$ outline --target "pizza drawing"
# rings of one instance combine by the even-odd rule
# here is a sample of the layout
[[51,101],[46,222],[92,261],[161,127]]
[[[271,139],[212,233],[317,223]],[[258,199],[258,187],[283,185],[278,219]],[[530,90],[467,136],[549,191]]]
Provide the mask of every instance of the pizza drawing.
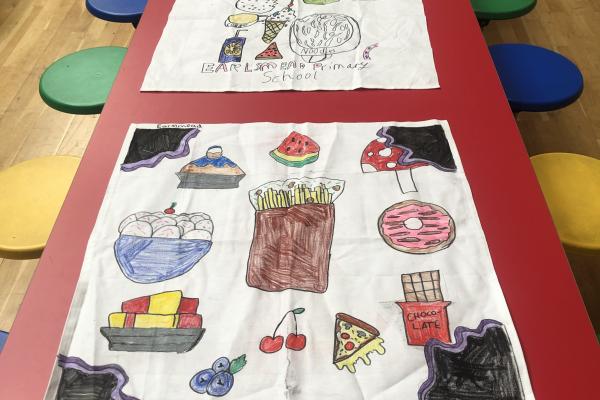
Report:
[[376,352],[382,356],[385,352],[385,348],[381,345],[384,341],[380,336],[379,330],[365,322],[344,313],[336,313],[333,362],[340,371],[345,367],[352,373],[356,372],[356,362],[361,358],[366,366],[371,364],[369,353]]

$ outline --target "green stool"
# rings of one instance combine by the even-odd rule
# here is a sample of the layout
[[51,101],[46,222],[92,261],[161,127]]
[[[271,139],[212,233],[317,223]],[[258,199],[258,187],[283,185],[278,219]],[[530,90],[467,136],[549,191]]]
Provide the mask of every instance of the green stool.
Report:
[[471,0],[471,3],[481,27],[488,25],[487,24],[492,20],[499,20],[510,19],[520,17],[530,12],[536,6],[536,0]]
[[86,49],[68,55],[56,61],[45,70],[40,79],[39,88],[40,94],[45,103],[57,110],[72,114],[99,114],[102,110],[126,52],[127,48],[110,46]]

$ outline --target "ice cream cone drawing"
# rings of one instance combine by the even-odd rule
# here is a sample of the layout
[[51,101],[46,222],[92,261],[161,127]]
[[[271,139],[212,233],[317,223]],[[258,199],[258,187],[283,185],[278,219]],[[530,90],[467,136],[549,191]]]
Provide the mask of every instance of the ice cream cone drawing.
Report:
[[292,8],[294,4],[292,0],[287,6],[280,10],[274,13],[267,18],[265,22],[265,29],[262,38],[263,42],[267,43],[271,43],[285,26],[296,18],[295,12]]
[[265,23],[265,29],[262,38],[263,42],[268,43],[272,42],[279,33],[285,26],[286,22],[277,20],[267,20]]
[[[285,7],[278,9],[285,0],[237,0],[235,7],[243,13],[232,14],[228,16],[224,23],[225,26],[239,29],[249,27],[258,23],[264,23],[264,31],[262,37],[262,41],[267,44],[271,44],[283,29],[296,18],[296,14],[293,8],[295,0],[291,0]],[[238,41],[234,41],[230,46],[235,47],[234,51],[241,50],[244,44]]]

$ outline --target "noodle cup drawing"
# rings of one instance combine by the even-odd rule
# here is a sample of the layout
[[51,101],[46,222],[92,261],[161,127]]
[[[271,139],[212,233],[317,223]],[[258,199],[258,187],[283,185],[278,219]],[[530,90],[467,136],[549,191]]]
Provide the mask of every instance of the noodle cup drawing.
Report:
[[328,13],[315,14],[294,20],[290,28],[290,36],[289,40],[292,51],[301,56],[304,61],[312,63],[321,62],[329,58],[333,55],[353,50],[359,45],[361,38],[359,25],[355,19],[347,15]]
[[194,267],[209,251],[212,245],[213,224],[209,215],[200,212],[175,214],[174,205],[161,212],[140,212],[130,215],[122,221],[119,227],[120,237],[115,241],[114,248],[115,256],[121,270],[127,278],[137,283],[156,283],[177,277],[184,274]]

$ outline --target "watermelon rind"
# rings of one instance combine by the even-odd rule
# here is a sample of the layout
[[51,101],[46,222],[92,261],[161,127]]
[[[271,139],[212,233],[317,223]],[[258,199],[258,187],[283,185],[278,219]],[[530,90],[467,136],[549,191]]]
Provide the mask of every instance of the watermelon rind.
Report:
[[269,155],[278,162],[287,166],[294,167],[300,167],[314,162],[318,159],[319,155],[318,153],[313,153],[300,160],[294,160],[286,159],[286,156],[282,154],[276,150],[274,150],[269,153]]

